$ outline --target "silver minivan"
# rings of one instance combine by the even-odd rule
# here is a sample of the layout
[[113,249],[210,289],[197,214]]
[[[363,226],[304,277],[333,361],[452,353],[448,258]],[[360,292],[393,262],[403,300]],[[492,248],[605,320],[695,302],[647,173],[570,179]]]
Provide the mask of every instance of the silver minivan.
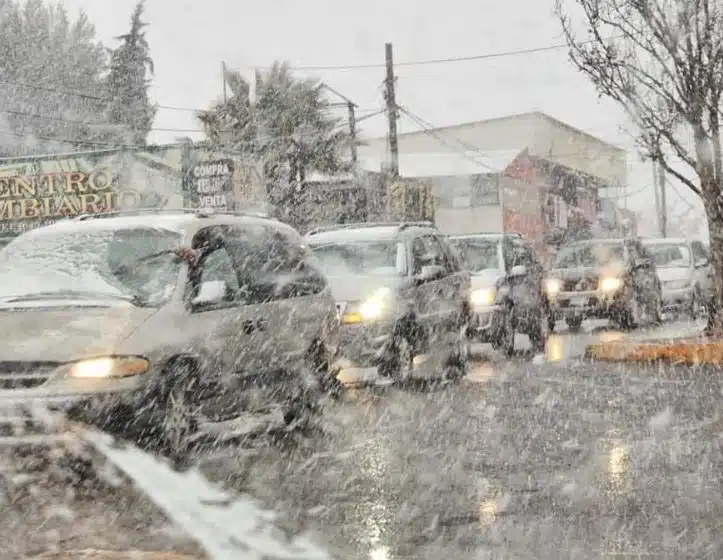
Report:
[[692,318],[697,318],[704,313],[713,293],[713,285],[708,252],[701,241],[682,238],[658,238],[643,240],[644,245],[654,261],[662,285],[663,307],[665,311],[682,312]]
[[0,402],[38,400],[63,407],[72,417],[92,422],[114,433],[162,440],[170,446],[181,446],[201,422],[237,415],[243,411],[281,416],[288,425],[303,410],[315,407],[329,388],[339,389],[330,372],[336,329],[335,304],[325,278],[300,235],[292,228],[275,220],[260,217],[200,211],[157,211],[123,215],[106,215],[63,221],[22,234],[0,251],[0,394]]

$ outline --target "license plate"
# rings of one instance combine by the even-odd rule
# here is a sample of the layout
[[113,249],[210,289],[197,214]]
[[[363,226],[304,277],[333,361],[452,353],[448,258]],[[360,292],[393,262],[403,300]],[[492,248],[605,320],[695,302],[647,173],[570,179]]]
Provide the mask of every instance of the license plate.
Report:
[[585,306],[587,302],[587,298],[585,297],[575,297],[570,299],[570,305],[573,306],[579,307],[581,306]]

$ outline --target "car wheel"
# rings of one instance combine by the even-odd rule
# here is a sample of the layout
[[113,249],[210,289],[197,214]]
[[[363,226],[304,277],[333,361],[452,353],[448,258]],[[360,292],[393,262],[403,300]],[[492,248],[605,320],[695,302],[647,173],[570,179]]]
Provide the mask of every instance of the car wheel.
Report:
[[378,371],[381,376],[391,379],[401,381],[407,380],[413,374],[414,356],[415,352],[413,343],[410,339],[409,333],[403,332],[398,332],[392,339],[382,357],[378,366]]
[[464,377],[468,372],[469,361],[471,353],[471,347],[468,334],[470,329],[468,313],[463,312],[457,328],[457,333],[453,348],[444,364],[443,376],[445,380],[454,381],[458,380]]
[[688,310],[688,315],[692,320],[696,320],[701,317],[705,315],[705,306],[702,300],[701,294],[699,286],[695,286],[691,299]]
[[336,399],[341,397],[344,392],[344,385],[337,377],[339,371],[334,371],[331,366],[331,356],[325,343],[321,339],[316,339],[311,345],[307,353],[306,360],[306,366],[309,370],[314,378],[317,379],[321,390],[325,394]]
[[506,356],[512,356],[514,352],[515,334],[514,309],[513,305],[508,305],[503,312],[503,323],[499,332],[492,340],[492,345],[494,349],[501,352]]
[[200,395],[198,370],[191,361],[182,360],[170,364],[162,374],[164,383],[160,402],[163,406],[162,433],[162,448],[172,460],[183,463],[188,459],[194,443],[199,433],[198,410],[197,401]]
[[580,331],[583,319],[580,317],[569,317],[565,320],[569,331],[574,333]]
[[539,353],[545,351],[546,346],[549,334],[549,317],[544,309],[540,309],[537,313],[538,316],[532,326],[529,335],[530,341],[534,351]]

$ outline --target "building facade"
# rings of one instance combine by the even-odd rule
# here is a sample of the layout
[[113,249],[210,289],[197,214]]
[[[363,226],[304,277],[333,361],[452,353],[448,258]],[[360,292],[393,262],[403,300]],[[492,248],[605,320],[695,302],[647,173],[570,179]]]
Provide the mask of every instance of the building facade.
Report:
[[[480,231],[516,231],[526,236],[543,251],[572,239],[589,236],[601,228],[612,231],[621,228],[613,211],[613,223],[601,219],[601,193],[624,187],[627,182],[627,152],[542,113],[529,113],[520,115],[398,135],[400,176],[428,181],[433,185],[437,204],[435,213],[438,227],[448,233]],[[361,166],[378,172],[388,160],[387,138],[368,140],[359,150]]]

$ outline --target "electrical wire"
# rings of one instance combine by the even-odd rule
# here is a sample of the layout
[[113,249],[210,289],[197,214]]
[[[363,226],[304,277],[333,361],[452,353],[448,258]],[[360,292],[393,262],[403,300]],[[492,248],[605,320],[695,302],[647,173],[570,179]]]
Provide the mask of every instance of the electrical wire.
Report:
[[[412,61],[395,62],[394,67],[402,67],[434,65],[485,60],[532,54],[545,52],[569,48],[569,44],[565,43],[529,48],[474,55]],[[355,70],[382,68],[386,66],[384,63],[371,63],[369,64],[329,65],[325,66],[291,66],[291,69],[299,71],[322,71]],[[596,42],[596,40],[589,40],[576,43],[578,46]],[[611,37],[608,39],[615,39],[620,37]]]

